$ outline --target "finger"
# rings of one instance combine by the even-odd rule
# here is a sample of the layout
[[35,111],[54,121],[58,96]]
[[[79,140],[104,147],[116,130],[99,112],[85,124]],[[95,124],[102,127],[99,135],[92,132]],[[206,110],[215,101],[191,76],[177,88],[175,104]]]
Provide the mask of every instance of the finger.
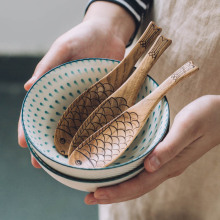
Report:
[[98,202],[96,198],[94,197],[94,193],[89,193],[85,198],[84,200],[85,204],[89,205],[93,205],[98,204]]
[[147,173],[145,170],[143,171],[135,177],[129,180],[124,182],[117,185],[106,187],[100,188],[98,189],[93,193],[88,194],[85,199],[85,203],[90,205],[99,204],[109,204],[121,202],[130,200],[135,199],[149,192],[155,188],[160,184],[166,180],[168,176],[168,172],[170,172],[170,168],[164,167],[164,168],[157,171],[153,173]]
[[[21,123],[21,119],[19,116],[18,129],[18,143],[21,147],[26,148],[27,146],[26,140],[24,134],[23,128]],[[33,156],[31,153],[31,161],[32,165],[36,168],[41,168],[41,167],[34,157]]]
[[38,163],[32,154],[31,155],[31,161],[32,165],[36,168],[41,168],[40,164]]
[[170,178],[175,177],[183,173],[184,170],[202,156],[213,147],[214,147],[216,143],[211,143],[208,136],[202,136],[192,143],[185,148],[181,153],[158,170],[152,173],[149,173],[143,170],[139,175],[132,179],[120,184],[113,186],[100,188],[95,191],[97,192],[88,194],[85,199],[86,204],[108,204],[126,201],[137,198],[149,192],[155,188],[166,180]]
[[31,87],[40,77],[51,69],[65,62],[69,61],[68,52],[66,47],[63,43],[55,42],[47,53],[38,64],[31,78],[25,83],[24,87],[27,92]]
[[142,182],[146,181],[147,179],[148,174],[146,172],[142,172],[141,174],[130,180],[123,183],[105,188],[101,188],[96,190],[96,191],[94,194],[94,198],[97,199],[99,205],[100,204],[116,203],[118,202],[125,201],[136,198],[142,195],[143,193],[143,187]]
[[24,148],[28,147],[27,146],[26,140],[24,134],[23,128],[21,122],[21,117],[19,117],[18,128],[18,142],[19,146],[23,147]]
[[[164,139],[163,141],[159,143],[153,151],[146,159],[144,163],[146,171],[153,172],[157,170],[169,161],[171,160],[177,155],[187,146],[191,143],[197,140],[202,135],[199,128],[199,123],[197,123],[196,118],[197,117],[192,116],[192,112],[190,117],[189,118],[189,114],[181,115],[181,114],[175,119],[172,127],[168,134]],[[191,119],[194,118],[193,120]]]
[[107,204],[120,202],[129,200],[137,198],[156,187],[159,183],[163,182],[163,173],[160,172],[160,174],[154,173],[147,173],[146,171],[142,171],[140,174],[130,180],[124,182],[117,185],[106,187],[100,188],[98,189],[93,193],[88,194],[85,199],[85,203],[89,205],[100,204]]
[[[89,205],[100,204],[107,204],[114,203],[122,201],[126,201],[138,194],[138,189],[139,181],[142,180],[138,178],[139,174],[138,176],[130,180],[120,184],[112,186],[100,188],[98,189],[93,193],[88,194],[85,198],[85,203]],[[129,191],[128,189],[129,187]]]

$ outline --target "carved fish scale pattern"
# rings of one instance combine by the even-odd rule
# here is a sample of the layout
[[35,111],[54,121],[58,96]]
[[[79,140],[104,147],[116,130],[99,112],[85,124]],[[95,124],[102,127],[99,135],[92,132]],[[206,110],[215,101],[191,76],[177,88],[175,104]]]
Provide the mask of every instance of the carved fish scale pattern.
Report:
[[74,150],[85,140],[99,129],[119,115],[124,111],[129,108],[125,99],[121,97],[110,97],[112,98],[106,100],[105,103],[100,106],[95,110],[94,115],[84,122],[77,132],[72,141],[70,147],[72,152]]
[[[83,96],[78,100],[76,100],[75,104],[71,106],[71,104],[68,108],[61,119],[58,124],[57,129],[67,134],[72,138],[75,134],[84,121],[91,113],[94,109],[98,106],[109,96],[114,92],[114,87],[110,84],[106,83],[102,84],[103,83],[97,83],[96,86],[92,87],[93,88],[87,90]],[[60,141],[62,142],[62,137]]]
[[80,145],[74,152],[73,154],[81,154],[87,161],[76,160],[74,165],[78,166],[83,165],[83,162],[89,162],[92,168],[96,168],[106,166],[114,159],[120,154],[120,152],[124,150],[135,137],[136,131],[140,126],[138,119],[138,115],[133,112],[126,112],[121,115],[115,120],[104,127],[97,132]]

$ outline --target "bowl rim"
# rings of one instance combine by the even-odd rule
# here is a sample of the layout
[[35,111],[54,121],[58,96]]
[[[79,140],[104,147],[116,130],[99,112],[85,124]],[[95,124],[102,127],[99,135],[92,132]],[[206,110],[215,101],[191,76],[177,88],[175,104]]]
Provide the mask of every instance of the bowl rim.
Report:
[[[29,137],[26,131],[24,123],[24,109],[26,100],[28,96],[37,83],[43,78],[47,75],[54,71],[56,69],[60,69],[60,68],[69,64],[86,61],[89,61],[94,60],[92,61],[98,60],[102,61],[103,60],[107,61],[111,61],[119,63],[120,61],[112,59],[104,58],[84,58],[86,59],[82,59],[74,60],[70,61],[57,66],[51,69],[41,76],[31,87],[26,94],[22,103],[21,113],[21,117],[22,125],[26,141],[26,142],[30,141],[31,145],[33,146],[35,150],[42,154],[48,159],[62,166],[64,166],[72,169],[83,170],[99,171],[103,170],[114,169],[125,166],[134,162],[142,158],[147,156],[164,138],[166,135],[169,129],[170,123],[170,110],[168,100],[166,96],[163,97],[163,98],[167,104],[168,112],[168,116],[167,125],[157,143],[156,143],[148,150],[143,154],[138,157],[135,157],[135,158],[123,163],[114,165],[115,166],[110,166],[102,168],[84,168],[76,167],[56,161],[56,160],[49,157],[39,150],[34,144]],[[159,85],[151,76],[147,75],[158,87]]]
[[67,175],[58,171],[51,167],[47,164],[36,154],[28,142],[27,144],[29,149],[31,153],[40,165],[44,167],[55,174],[62,177],[67,179],[76,181],[80,182],[89,183],[103,183],[115,181],[126,177],[140,170],[140,171],[145,168],[144,167],[143,163],[137,167],[136,167],[132,170],[117,176],[113,176],[109,178],[105,178],[89,179],[85,179],[72,176]]

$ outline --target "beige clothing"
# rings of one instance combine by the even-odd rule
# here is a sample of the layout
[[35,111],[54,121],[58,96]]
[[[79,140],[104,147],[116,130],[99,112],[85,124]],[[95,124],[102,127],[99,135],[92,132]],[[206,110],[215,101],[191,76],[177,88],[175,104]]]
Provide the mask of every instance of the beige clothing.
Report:
[[[150,74],[160,83],[171,73],[189,60],[193,60],[200,68],[200,71],[195,75],[181,83],[176,87],[167,95],[171,110],[171,123],[176,114],[186,105],[197,98],[206,94],[220,94],[220,0],[187,0],[183,1],[167,0],[168,1],[155,0],[152,10],[151,20],[155,21],[157,25],[163,28],[162,34],[173,41],[171,45],[154,66]],[[100,220],[181,220],[220,220],[220,145],[210,151],[187,169],[182,175],[168,180],[149,193],[135,200],[130,201],[117,204],[100,206]]]

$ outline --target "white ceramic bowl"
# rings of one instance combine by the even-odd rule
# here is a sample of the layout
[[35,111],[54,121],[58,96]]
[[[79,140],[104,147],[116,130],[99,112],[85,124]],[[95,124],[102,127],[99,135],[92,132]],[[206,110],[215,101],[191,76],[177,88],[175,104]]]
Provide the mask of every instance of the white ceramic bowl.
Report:
[[61,173],[55,170],[44,162],[36,153],[29,142],[27,142],[30,150],[32,154],[44,170],[52,177],[56,180],[65,185],[71,188],[73,188],[82,191],[90,192],[94,192],[97,188],[102,187],[113,185],[123,182],[135,176],[145,168],[141,165],[133,170],[129,171],[129,172],[124,174],[117,177],[108,178],[104,179],[83,179],[70,176]]
[[[54,134],[58,121],[65,110],[72,102],[76,97],[88,88],[95,82],[101,78],[117,65],[118,61],[107,59],[101,59],[95,58],[93,59],[86,59],[73,61],[59,66],[49,71],[34,84],[25,97],[22,108],[22,122],[24,131],[26,138],[30,143],[37,154],[44,162],[57,171],[70,176],[89,179],[99,179],[119,176],[130,171],[143,164],[144,159],[149,153],[164,137],[168,131],[169,123],[169,107],[166,98],[162,99],[155,108],[142,130],[131,145],[122,156],[109,167],[96,169],[84,169],[68,165],[68,158],[59,154],[56,150],[54,144]],[[152,78],[148,76],[145,81],[138,95],[137,101],[139,101],[155,89],[158,85]]]

